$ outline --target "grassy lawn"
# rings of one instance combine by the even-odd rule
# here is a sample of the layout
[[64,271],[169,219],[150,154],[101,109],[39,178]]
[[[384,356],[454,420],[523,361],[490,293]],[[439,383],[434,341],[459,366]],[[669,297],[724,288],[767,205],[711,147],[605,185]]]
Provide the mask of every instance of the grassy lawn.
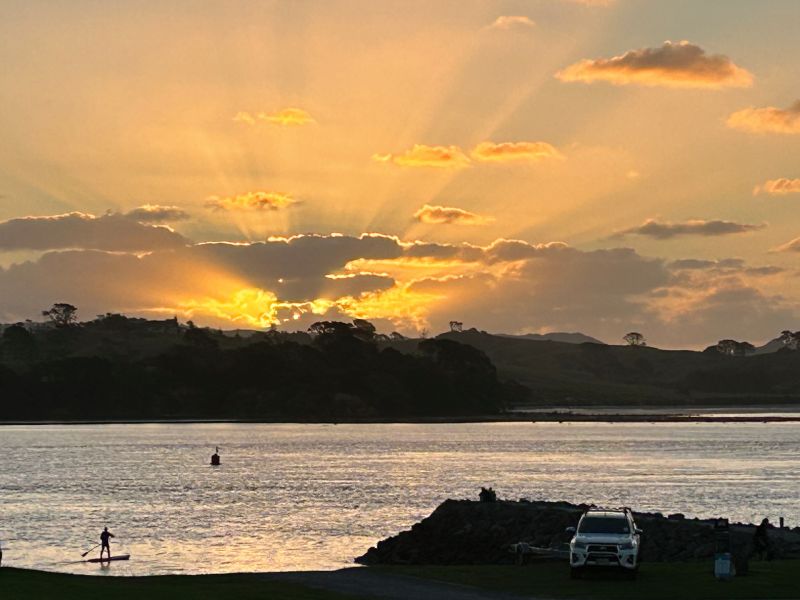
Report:
[[544,562],[526,566],[427,566],[371,567],[387,572],[414,576],[474,586],[491,590],[553,598],[599,600],[636,600],[645,599],[649,600],[778,599],[800,599],[800,561],[751,562],[749,575],[726,582],[717,581],[713,576],[711,563],[647,563],[642,565],[638,578],[634,581],[625,580],[612,571],[592,573],[579,580],[570,580],[566,563]]
[[205,600],[233,599],[242,600],[256,599],[297,600],[345,600],[345,596],[314,590],[293,584],[260,580],[257,576],[244,574],[232,575],[129,577],[110,577],[70,575],[2,567],[0,571],[0,598],[11,600],[25,599],[32,600],[55,598],[67,600],[112,600],[174,600],[178,599]]

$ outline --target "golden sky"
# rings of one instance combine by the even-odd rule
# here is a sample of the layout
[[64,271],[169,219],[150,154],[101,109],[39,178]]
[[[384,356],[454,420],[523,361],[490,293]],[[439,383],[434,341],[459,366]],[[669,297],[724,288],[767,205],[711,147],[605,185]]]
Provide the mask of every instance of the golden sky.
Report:
[[384,330],[441,332],[450,320],[494,332],[514,333],[577,330],[613,343],[634,328],[662,347],[700,347],[728,337],[762,343],[784,329],[798,329],[800,226],[800,36],[800,3],[793,0],[604,0],[450,1],[134,2],[5,0],[0,27],[0,322],[34,318],[55,300],[76,303],[83,318],[107,312],[188,318],[213,326],[303,328],[318,318],[370,318]]

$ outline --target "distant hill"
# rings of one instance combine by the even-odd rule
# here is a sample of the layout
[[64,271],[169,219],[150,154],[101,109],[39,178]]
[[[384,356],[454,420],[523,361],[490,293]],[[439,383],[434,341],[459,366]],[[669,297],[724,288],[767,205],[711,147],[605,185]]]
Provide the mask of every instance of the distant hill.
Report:
[[777,352],[782,349],[785,348],[785,344],[778,338],[776,338],[759,347],[757,347],[753,354],[767,354]]
[[552,333],[540,334],[532,333],[516,335],[512,334],[498,334],[499,337],[515,338],[539,341],[551,341],[575,344],[587,343],[600,344],[604,344],[604,342],[590,336],[577,332],[573,333],[563,332],[550,332]]
[[[728,356],[715,352],[704,352],[586,343],[579,344],[531,339],[521,336],[504,336],[471,330],[459,333],[449,331],[436,339],[451,339],[479,348],[491,359],[502,379],[513,380],[531,389],[530,404],[543,406],[586,405],[689,405],[800,402],[800,352],[787,351],[747,356]],[[387,343],[402,352],[414,352],[417,339]]]

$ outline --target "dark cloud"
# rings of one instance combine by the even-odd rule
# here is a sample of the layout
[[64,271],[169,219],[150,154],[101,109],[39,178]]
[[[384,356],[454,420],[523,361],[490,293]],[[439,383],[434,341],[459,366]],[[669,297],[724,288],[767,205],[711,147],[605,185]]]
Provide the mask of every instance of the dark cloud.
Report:
[[568,82],[579,81],[590,83],[596,81],[606,81],[617,85],[636,84],[650,86],[697,88],[746,87],[752,84],[752,75],[746,70],[736,65],[729,57],[720,54],[708,55],[701,47],[686,41],[675,42],[667,41],[661,47],[631,50],[619,56],[589,60],[583,60],[568,67],[556,74],[557,79]]
[[[84,317],[111,310],[135,314],[180,314],[200,322],[232,327],[253,321],[225,321],[245,309],[258,317],[266,311],[299,326],[312,319],[357,316],[393,321],[392,328],[408,331],[423,326],[434,332],[445,330],[450,319],[493,332],[560,330],[582,331],[601,339],[616,340],[629,329],[641,330],[655,345],[703,346],[725,337],[768,338],[777,323],[788,323],[795,310],[785,300],[756,289],[753,280],[780,273],[776,266],[750,267],[739,259],[684,259],[670,262],[642,256],[628,247],[584,252],[561,243],[533,244],[518,240],[498,240],[486,246],[401,241],[391,236],[372,234],[359,236],[303,235],[251,243],[205,243],[155,251],[141,255],[91,250],[50,251],[35,260],[0,269],[0,319],[7,321],[33,317],[57,299],[76,304]],[[411,275],[402,279],[370,266],[370,260],[390,271],[404,262]],[[742,323],[734,322],[738,310],[744,315]],[[427,260],[438,270],[432,275]]]
[[53,216],[16,218],[0,222],[0,251],[71,249],[103,250],[125,252],[137,252],[177,248],[187,244],[188,240],[176,232],[166,227],[142,223],[126,215],[109,214],[98,217],[79,212]]
[[677,223],[669,222],[660,222],[654,219],[648,219],[642,225],[617,232],[613,237],[622,237],[628,235],[640,235],[662,240],[687,235],[710,236],[717,236],[750,232],[762,229],[767,226],[763,224],[746,224],[720,220],[691,220]]
[[681,259],[670,262],[667,267],[676,270],[700,270],[716,268],[741,268],[744,264],[744,259],[729,259],[714,260],[700,259]]
[[146,204],[123,213],[126,217],[141,223],[165,223],[179,221],[189,219],[190,215],[184,210],[175,206],[167,206]]

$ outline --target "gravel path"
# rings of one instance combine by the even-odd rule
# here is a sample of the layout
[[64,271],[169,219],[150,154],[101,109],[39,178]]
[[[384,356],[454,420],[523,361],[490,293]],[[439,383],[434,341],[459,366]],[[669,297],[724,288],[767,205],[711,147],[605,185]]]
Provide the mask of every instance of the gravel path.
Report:
[[262,575],[269,579],[296,582],[311,588],[316,588],[357,597],[386,600],[521,600],[525,597],[529,600],[537,600],[529,596],[526,597],[490,591],[472,587],[407,576],[384,573],[366,568],[347,568],[335,571],[313,571],[274,573]]

